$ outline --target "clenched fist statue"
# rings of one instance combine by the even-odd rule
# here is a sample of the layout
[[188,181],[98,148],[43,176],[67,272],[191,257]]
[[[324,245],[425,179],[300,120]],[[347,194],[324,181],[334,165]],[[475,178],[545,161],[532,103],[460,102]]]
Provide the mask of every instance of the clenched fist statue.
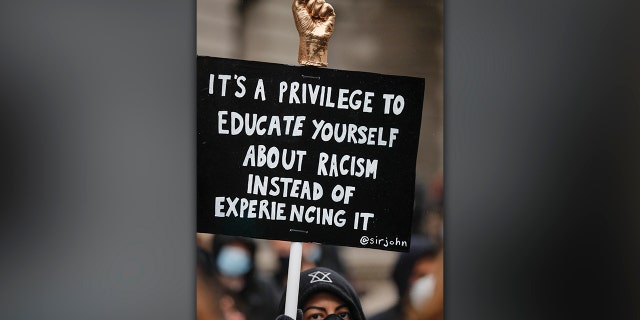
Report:
[[327,67],[328,42],[334,30],[335,14],[333,7],[324,0],[294,0],[292,8],[294,19],[300,38],[298,58],[298,64]]

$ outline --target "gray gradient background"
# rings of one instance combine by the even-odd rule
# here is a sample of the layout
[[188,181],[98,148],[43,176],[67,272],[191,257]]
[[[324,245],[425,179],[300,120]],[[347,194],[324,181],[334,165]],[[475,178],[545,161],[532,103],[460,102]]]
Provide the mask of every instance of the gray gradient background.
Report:
[[[0,200],[0,318],[5,319],[195,319],[195,1],[165,1],[4,1],[0,7]],[[629,319],[638,317],[640,232],[640,57],[637,1],[445,1],[445,242],[445,319]]]

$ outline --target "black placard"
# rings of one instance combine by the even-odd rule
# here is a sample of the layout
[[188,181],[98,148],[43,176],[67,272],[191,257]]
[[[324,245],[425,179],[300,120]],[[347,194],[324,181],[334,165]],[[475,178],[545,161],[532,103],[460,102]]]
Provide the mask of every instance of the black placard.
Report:
[[424,79],[390,75],[197,56],[197,231],[259,238],[318,243],[408,252],[414,197],[416,160],[424,91]]

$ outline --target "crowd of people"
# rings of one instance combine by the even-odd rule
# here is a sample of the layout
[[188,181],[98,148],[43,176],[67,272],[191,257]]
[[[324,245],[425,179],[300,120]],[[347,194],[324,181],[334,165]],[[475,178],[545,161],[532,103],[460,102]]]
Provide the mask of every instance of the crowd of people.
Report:
[[[439,299],[441,308],[442,297],[437,297],[437,287],[442,285],[442,250],[432,239],[419,235],[413,235],[410,252],[399,254],[391,275],[389,275],[396,287],[397,302],[390,308],[376,314],[366,315],[362,308],[359,295],[348,279],[349,271],[344,268],[335,247],[327,246],[330,258],[325,265],[320,258],[324,247],[318,244],[304,244],[300,283],[299,299],[300,319],[330,319],[328,315],[337,315],[341,319],[365,320],[438,319],[432,300]],[[256,267],[256,240],[237,236],[217,235],[213,237],[211,253],[198,246],[197,281],[197,319],[238,320],[284,320],[284,300],[287,276],[288,254],[279,256],[279,267],[274,273],[259,272]],[[279,241],[273,243],[274,251],[284,253],[287,244]],[[427,317],[427,312],[435,313],[436,317]]]

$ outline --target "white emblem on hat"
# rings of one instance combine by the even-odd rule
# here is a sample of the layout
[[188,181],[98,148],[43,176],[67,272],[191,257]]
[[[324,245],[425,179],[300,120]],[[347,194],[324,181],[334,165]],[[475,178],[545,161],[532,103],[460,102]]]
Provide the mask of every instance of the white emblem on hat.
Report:
[[317,271],[307,275],[311,277],[312,277],[310,283],[319,282],[325,282],[332,283],[332,280],[329,278],[330,272],[325,272]]

